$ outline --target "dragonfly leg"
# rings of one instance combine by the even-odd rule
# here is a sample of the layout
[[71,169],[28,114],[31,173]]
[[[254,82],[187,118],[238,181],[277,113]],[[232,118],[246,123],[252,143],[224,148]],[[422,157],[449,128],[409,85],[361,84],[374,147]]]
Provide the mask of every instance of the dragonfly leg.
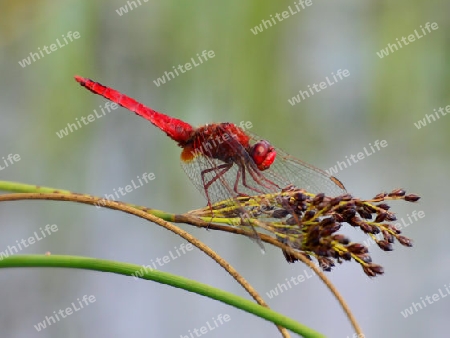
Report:
[[[258,170],[253,167],[249,166],[247,166],[248,171],[255,182],[256,182],[264,187],[268,189],[281,189],[278,185],[267,178],[266,179],[265,175]],[[266,181],[269,184],[265,184]]]
[[234,186],[234,191],[238,193],[239,195],[239,192],[237,191],[239,180],[241,177],[242,175],[242,185],[250,190],[252,190],[259,194],[263,194],[263,191],[260,190],[256,188],[249,186],[246,181],[245,168],[244,166],[240,166],[239,169]]
[[[212,211],[212,208],[211,201],[209,195],[208,190],[213,183],[218,179],[224,175],[232,166],[234,164],[230,163],[225,163],[220,165],[215,168],[212,168],[206,169],[201,172],[201,176],[203,185],[208,202],[208,205]],[[216,170],[220,170],[209,182],[205,182],[205,175],[210,172],[213,171],[218,171]]]
[[239,192],[238,189],[239,180],[241,176],[241,169],[239,169],[237,173],[237,174],[233,189],[237,194],[240,197],[248,197],[250,196],[244,193]]
[[[212,213],[212,207],[209,195],[208,190],[213,183],[219,179],[229,170],[230,170],[234,163],[225,163],[213,168],[206,169],[201,172],[202,183],[204,187],[206,196],[208,200],[208,204]],[[265,249],[259,237],[258,233],[249,220],[250,216],[244,208],[238,204],[239,213],[240,215],[242,224],[251,228],[247,230],[249,231],[248,236],[256,241],[260,247],[262,252],[264,253]],[[236,192],[238,196],[248,196],[238,192],[238,185],[242,172],[241,166],[237,174],[237,178],[234,185],[234,192]],[[212,171],[217,171],[216,175],[209,181],[205,183],[205,175]],[[232,187],[225,186],[230,189]],[[248,187],[250,189],[252,188]]]

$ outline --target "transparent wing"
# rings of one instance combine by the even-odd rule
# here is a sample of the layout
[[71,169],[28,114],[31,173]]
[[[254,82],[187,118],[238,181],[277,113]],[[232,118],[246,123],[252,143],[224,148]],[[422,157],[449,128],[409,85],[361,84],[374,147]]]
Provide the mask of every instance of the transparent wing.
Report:
[[[266,170],[262,172],[266,177],[280,187],[284,188],[291,184],[298,188],[304,189],[312,193],[323,193],[328,196],[338,196],[346,193],[345,186],[336,178],[324,171],[298,159],[290,155],[278,148],[275,148],[277,153],[274,163]],[[263,139],[249,133],[254,143]]]
[[[234,157],[227,162],[216,159],[212,156],[199,153],[189,162],[182,162],[182,166],[186,173],[197,188],[212,203],[236,197],[240,194],[253,195],[278,192],[290,185],[307,190],[312,193],[323,193],[328,196],[335,196],[347,193],[345,188],[339,180],[326,172],[288,154],[280,149],[276,148],[277,155],[273,164],[267,169],[263,171],[259,170],[246,149],[236,139],[231,139],[226,142]],[[252,145],[263,139],[246,132],[251,138],[250,144]]]
[[[238,207],[237,210],[241,218],[243,229],[246,229],[248,237],[254,240],[260,247],[263,254],[265,249],[256,230],[251,224],[247,223],[248,213],[246,209],[242,207],[237,198],[239,194],[234,189],[234,183],[238,176],[239,168],[236,164],[223,162],[216,159],[201,155],[197,155],[194,159],[188,162],[181,161],[183,169],[197,188],[205,197],[209,203],[213,204],[220,201],[229,200]],[[204,186],[209,184],[209,186]]]
[[[231,200],[237,207],[245,226],[245,219],[248,213],[240,204],[237,197],[244,195],[252,196],[262,194],[277,193],[291,185],[308,191],[312,193],[323,193],[328,196],[336,196],[346,193],[345,187],[335,178],[324,171],[291,156],[280,149],[276,149],[277,155],[274,162],[269,168],[263,171],[259,170],[246,148],[237,139],[231,138],[226,143],[221,145],[222,149],[216,148],[210,151],[198,152],[187,161],[181,161],[183,169],[196,187],[206,198],[210,205],[220,201]],[[255,229],[249,224],[245,227],[250,230],[249,236],[257,241],[264,251],[264,248]],[[248,149],[262,139],[247,132],[250,137],[250,147],[246,145]],[[217,159],[217,153],[222,150],[222,160]],[[219,133],[227,133],[227,131],[219,129]]]
[[[223,161],[215,158],[213,153],[218,151],[218,148],[208,151],[204,149],[203,152],[195,152],[194,158],[189,161],[181,161],[183,169],[194,184],[211,203],[238,197],[240,195],[249,195],[249,196],[279,191],[280,189],[277,185],[264,179],[263,173],[259,170],[244,146],[236,138],[228,138],[220,147],[226,147],[228,156],[228,161]],[[229,133],[225,130],[221,130],[217,133]]]
[[[207,157],[203,155],[196,155],[193,160],[187,162],[181,161],[182,167],[192,182],[210,203],[214,203],[219,201],[237,197],[237,193],[233,191],[233,182],[235,181],[238,169],[236,165],[234,165],[225,173],[220,173],[226,169],[221,166],[227,164],[219,160]],[[204,186],[216,178],[216,180],[207,188]]]

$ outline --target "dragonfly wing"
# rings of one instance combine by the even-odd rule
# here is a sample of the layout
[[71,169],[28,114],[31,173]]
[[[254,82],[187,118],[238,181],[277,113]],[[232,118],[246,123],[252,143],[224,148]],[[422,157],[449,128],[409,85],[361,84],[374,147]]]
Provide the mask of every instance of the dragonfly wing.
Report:
[[[294,157],[288,154],[279,148],[275,148],[277,155],[273,164],[267,169],[262,172],[266,178],[277,184],[280,188],[284,188],[291,184],[298,188],[304,189],[312,193],[323,193],[328,196],[338,196],[346,193],[346,190],[343,184],[336,178],[324,171]],[[259,142],[262,139],[257,136],[248,133],[251,137],[253,143]]]
[[[210,203],[214,203],[223,200],[231,199],[237,197],[237,196],[229,182],[234,182],[237,174],[237,169],[234,164],[226,173],[224,168],[225,162],[199,154],[189,161],[181,161],[182,167],[191,181]],[[205,185],[215,179],[206,190]]]
[[[213,203],[221,200],[225,200],[238,197],[240,195],[247,195],[251,196],[271,192],[275,192],[281,189],[275,185],[262,179],[264,175],[257,167],[247,150],[240,142],[237,138],[229,137],[219,145],[211,149],[203,146],[207,141],[202,141],[199,136],[199,139],[194,141],[196,149],[191,152],[193,156],[181,161],[184,170],[194,184],[207,198],[209,202]],[[230,134],[225,127],[218,126],[215,131],[220,136]],[[216,157],[221,152],[222,156],[221,161]],[[205,185],[209,186],[205,190]]]
[[285,181],[287,178],[287,183],[306,190],[312,193],[323,193],[328,196],[338,196],[346,193],[346,190],[342,183],[336,178],[324,171],[298,159],[285,153],[277,148],[277,159],[269,169],[271,171],[275,173],[273,175],[280,176],[280,180]]
[[[247,229],[248,237],[255,241],[260,247],[263,254],[265,249],[256,230],[251,224],[247,223],[246,218],[249,217],[246,209],[242,207],[237,199],[238,195],[234,190],[234,183],[238,174],[238,165],[231,163],[231,166],[224,162],[201,155],[198,155],[190,161],[181,161],[182,166],[187,175],[197,188],[205,197],[209,203],[213,204],[220,201],[228,200],[232,201],[237,208],[236,210],[240,216],[242,220],[243,229]],[[205,188],[205,184],[212,181],[210,180],[215,180],[209,187]],[[205,172],[202,176],[202,172]]]

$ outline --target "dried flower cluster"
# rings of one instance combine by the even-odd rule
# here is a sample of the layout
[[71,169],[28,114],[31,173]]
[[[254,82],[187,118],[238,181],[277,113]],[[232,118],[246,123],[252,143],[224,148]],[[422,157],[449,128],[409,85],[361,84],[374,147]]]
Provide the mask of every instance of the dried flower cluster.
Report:
[[[396,189],[389,193],[382,193],[369,200],[363,200],[355,198],[348,194],[332,198],[321,194],[311,194],[304,190],[290,187],[277,194],[272,194],[238,198],[238,204],[233,201],[224,201],[213,205],[213,213],[214,221],[219,223],[221,219],[240,219],[240,224],[256,227],[274,235],[281,242],[296,250],[316,259],[323,270],[330,271],[339,262],[354,260],[360,264],[367,275],[373,277],[383,273],[383,267],[372,262],[367,247],[360,243],[351,242],[348,238],[336,232],[346,223],[351,226],[358,228],[373,239],[376,244],[384,251],[392,251],[395,239],[404,246],[411,247],[412,243],[410,239],[401,235],[401,231],[395,227],[392,222],[396,221],[395,215],[390,210],[390,206],[383,202],[391,200],[404,200],[410,202],[417,202],[420,197],[414,194],[407,195],[403,189]],[[206,216],[211,215],[211,210],[206,208],[192,212],[198,216]],[[283,250],[287,262],[293,263],[297,260],[293,255]]]

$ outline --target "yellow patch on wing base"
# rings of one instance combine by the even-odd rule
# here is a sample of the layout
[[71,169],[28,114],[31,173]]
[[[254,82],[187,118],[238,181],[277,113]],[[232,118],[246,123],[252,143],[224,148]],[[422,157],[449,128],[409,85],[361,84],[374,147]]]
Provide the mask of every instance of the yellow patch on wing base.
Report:
[[181,160],[184,162],[188,162],[192,161],[195,157],[199,155],[199,154],[196,153],[199,151],[192,150],[194,149],[190,146],[186,146],[183,150],[181,154]]

